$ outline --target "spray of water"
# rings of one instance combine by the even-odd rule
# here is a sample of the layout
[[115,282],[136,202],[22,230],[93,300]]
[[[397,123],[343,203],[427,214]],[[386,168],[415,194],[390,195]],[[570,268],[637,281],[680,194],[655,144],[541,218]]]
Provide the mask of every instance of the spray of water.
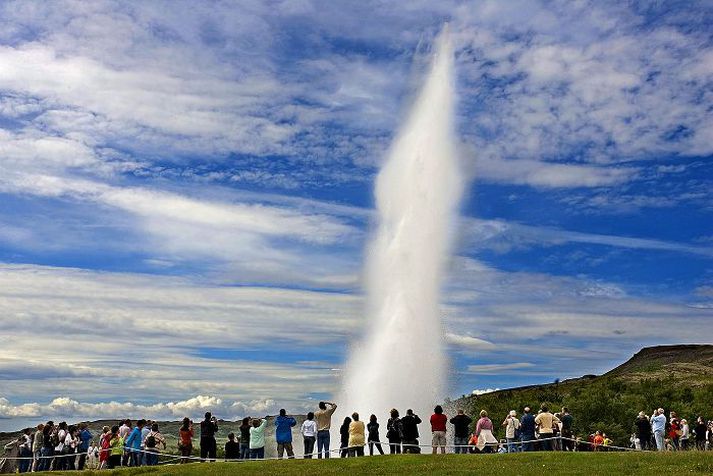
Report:
[[456,154],[453,126],[454,107],[453,50],[446,25],[437,40],[429,74],[405,122],[394,140],[387,159],[377,178],[375,192],[378,215],[378,226],[370,246],[366,264],[367,328],[363,340],[352,347],[345,371],[340,404],[343,415],[356,411],[367,417],[371,412],[383,417],[394,406],[403,414],[408,407],[428,417],[434,405],[443,399],[447,374],[439,302],[440,287],[444,267],[448,258],[452,232],[463,187]]

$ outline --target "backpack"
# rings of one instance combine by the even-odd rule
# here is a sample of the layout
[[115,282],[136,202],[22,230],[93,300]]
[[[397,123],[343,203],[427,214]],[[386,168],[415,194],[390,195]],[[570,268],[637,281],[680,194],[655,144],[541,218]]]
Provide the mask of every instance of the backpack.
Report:
[[152,435],[148,435],[145,441],[145,447],[148,448],[155,448],[156,446],[156,440],[154,436]]

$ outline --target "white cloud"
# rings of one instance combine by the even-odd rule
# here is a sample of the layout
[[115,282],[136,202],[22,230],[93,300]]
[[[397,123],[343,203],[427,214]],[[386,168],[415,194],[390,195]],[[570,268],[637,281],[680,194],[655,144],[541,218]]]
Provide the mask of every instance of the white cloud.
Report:
[[490,364],[470,365],[467,367],[467,371],[475,374],[494,375],[502,373],[507,373],[510,371],[516,371],[529,369],[535,367],[534,364],[527,362],[515,362],[517,363],[495,364]]
[[277,413],[276,401],[270,399],[256,400],[245,402],[237,401],[229,402],[213,396],[198,395],[185,400],[164,402],[151,404],[139,404],[128,401],[122,402],[114,401],[103,403],[94,403],[82,402],[66,397],[57,397],[47,404],[33,402],[16,405],[4,397],[0,397],[0,418],[47,418],[60,417],[110,419],[133,418],[150,418],[155,419],[164,418],[174,420],[185,417],[200,418],[206,411],[210,411],[219,418],[236,420],[248,415],[264,415]]

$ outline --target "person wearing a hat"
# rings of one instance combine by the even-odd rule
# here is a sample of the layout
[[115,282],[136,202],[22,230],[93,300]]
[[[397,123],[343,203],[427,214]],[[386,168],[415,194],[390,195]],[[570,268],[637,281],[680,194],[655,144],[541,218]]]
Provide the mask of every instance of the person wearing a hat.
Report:
[[520,422],[517,418],[517,414],[515,410],[511,410],[501,425],[506,428],[505,429],[507,445],[507,453],[513,453],[518,451],[517,444],[517,434],[520,427]]

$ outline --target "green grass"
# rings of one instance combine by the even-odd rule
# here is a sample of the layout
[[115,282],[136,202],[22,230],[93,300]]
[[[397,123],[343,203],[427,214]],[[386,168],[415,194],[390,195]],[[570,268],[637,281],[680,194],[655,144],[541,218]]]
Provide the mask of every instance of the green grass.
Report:
[[[713,452],[686,452],[685,453],[537,453],[506,455],[413,455],[370,457],[347,459],[333,458],[327,461],[313,460],[293,460],[233,463],[198,463],[106,471],[96,474],[121,476],[146,475],[154,474],[158,476],[189,475],[202,475],[213,476],[233,474],[250,475],[277,474],[281,476],[327,474],[441,474],[445,475],[458,474],[515,475],[550,475],[555,474],[578,475],[652,475],[692,473],[697,474],[713,474]],[[85,470],[84,475],[95,473]]]

